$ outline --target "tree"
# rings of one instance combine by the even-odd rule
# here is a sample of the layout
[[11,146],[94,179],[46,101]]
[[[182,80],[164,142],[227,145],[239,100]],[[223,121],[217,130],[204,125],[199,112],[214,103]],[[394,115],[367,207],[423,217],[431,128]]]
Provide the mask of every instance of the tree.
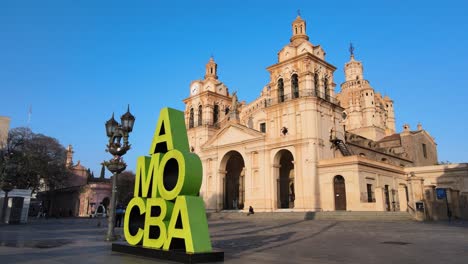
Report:
[[33,133],[29,128],[19,127],[9,131],[6,148],[0,151],[0,173],[1,181],[10,183],[18,188],[31,189],[36,192],[43,183],[51,189],[63,187],[68,179],[70,174],[65,165],[66,157],[66,149],[59,143],[57,139],[40,134]]
[[131,171],[124,171],[117,176],[117,188],[118,192],[117,193],[117,204],[122,204],[126,205],[132,199],[134,192],[135,174]]

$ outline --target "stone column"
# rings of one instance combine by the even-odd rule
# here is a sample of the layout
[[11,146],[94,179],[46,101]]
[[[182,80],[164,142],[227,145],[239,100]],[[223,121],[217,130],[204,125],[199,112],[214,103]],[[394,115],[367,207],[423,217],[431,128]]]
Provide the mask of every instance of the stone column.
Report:
[[382,187],[376,187],[374,191],[375,192],[376,208],[377,211],[385,211],[385,205],[384,188]]
[[[242,205],[242,209],[246,209],[245,202],[245,195],[246,197],[245,188],[245,173],[246,169],[244,166],[241,172],[240,171],[239,182],[239,195],[238,193],[239,201],[239,205]],[[240,207],[239,209],[241,209]]]
[[225,177],[227,173],[227,171],[223,170],[220,169],[218,172],[218,185],[217,183],[218,189],[216,198],[216,211],[220,211],[223,210],[224,201],[225,193]]
[[203,114],[203,121],[202,119],[203,124],[214,125],[213,122],[213,105],[206,105]]
[[408,210],[407,203],[410,201],[407,201],[406,194],[405,185],[401,184],[398,187],[398,194],[400,206],[400,211],[406,211]]
[[410,203],[412,208],[415,209],[415,215],[416,219],[421,220],[425,220],[426,218],[425,211],[420,211],[416,210],[416,208],[416,202],[422,201],[424,202],[423,184],[424,180],[423,178],[415,176],[411,176],[409,179],[411,193],[410,191],[410,194],[411,199]]
[[[313,83],[313,77],[311,73],[309,73],[303,77],[305,77],[305,88],[304,88],[306,92],[306,93],[310,93],[314,88]],[[300,91],[300,96],[302,96],[301,92]],[[302,93],[304,93],[303,91]]]
[[411,187],[411,193],[410,197],[412,198],[412,202],[414,202],[424,200],[423,191],[423,183],[424,179],[419,177],[413,176],[409,178],[409,180]]
[[426,215],[428,219],[433,219],[434,213],[435,213],[434,209],[434,205],[436,201],[435,187],[437,187],[434,185],[425,185],[424,187],[425,203],[425,207]]
[[452,199],[451,200],[451,201],[453,216],[454,217],[460,218],[461,217],[460,206],[460,202],[459,204],[460,199],[459,196],[459,192],[458,190],[454,190],[450,189]]
[[272,186],[271,191],[272,189],[271,202],[271,208],[272,210],[279,209],[278,202],[279,204],[279,194],[278,183],[280,175],[279,172],[281,165],[279,164],[273,164],[272,168],[273,172],[271,175],[273,175],[272,180],[273,178]]

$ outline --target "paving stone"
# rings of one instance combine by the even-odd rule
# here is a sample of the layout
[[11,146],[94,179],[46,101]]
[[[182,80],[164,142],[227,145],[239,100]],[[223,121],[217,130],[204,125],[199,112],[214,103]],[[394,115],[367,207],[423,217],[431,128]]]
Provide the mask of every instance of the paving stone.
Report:
[[[374,221],[316,221],[279,218],[277,219],[258,219],[246,217],[242,219],[215,219],[208,221],[214,247],[225,251],[225,263],[384,263],[465,263],[468,258],[468,223],[464,222],[432,222],[396,221],[392,222]],[[38,219],[24,225],[0,225],[0,263],[65,263],[69,264],[80,263],[164,263],[149,259],[112,252],[110,243],[104,241],[106,230],[106,223],[103,218],[99,227],[97,223],[99,219],[70,218],[66,219]],[[122,228],[116,228],[117,233],[122,236]]]

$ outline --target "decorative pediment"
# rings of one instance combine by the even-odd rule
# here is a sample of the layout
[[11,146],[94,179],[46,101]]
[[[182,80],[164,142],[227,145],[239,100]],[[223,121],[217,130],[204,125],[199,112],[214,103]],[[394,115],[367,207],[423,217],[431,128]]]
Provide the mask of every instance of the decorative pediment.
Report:
[[299,45],[297,49],[299,55],[300,54],[307,53],[307,52],[313,54],[313,47],[311,43],[309,42],[304,42],[300,45]]
[[242,125],[234,123],[230,123],[219,131],[208,141],[201,147],[204,149],[208,149],[210,148],[223,146],[233,144],[238,144],[247,141],[263,140],[265,136],[264,134],[260,132]]
[[279,62],[289,59],[295,56],[296,56],[296,52],[295,48],[288,45],[289,46],[286,46],[278,53],[279,57]]
[[313,47],[313,54],[318,57],[324,60],[325,60],[325,56],[326,54],[322,47],[320,45]]

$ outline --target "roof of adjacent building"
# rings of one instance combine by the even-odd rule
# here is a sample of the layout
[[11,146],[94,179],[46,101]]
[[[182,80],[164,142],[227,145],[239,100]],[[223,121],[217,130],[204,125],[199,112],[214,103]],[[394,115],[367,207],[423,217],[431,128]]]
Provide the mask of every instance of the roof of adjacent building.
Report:
[[388,141],[401,140],[401,137],[399,133],[395,133],[395,134],[390,135],[383,138],[378,141],[379,142],[384,142]]

